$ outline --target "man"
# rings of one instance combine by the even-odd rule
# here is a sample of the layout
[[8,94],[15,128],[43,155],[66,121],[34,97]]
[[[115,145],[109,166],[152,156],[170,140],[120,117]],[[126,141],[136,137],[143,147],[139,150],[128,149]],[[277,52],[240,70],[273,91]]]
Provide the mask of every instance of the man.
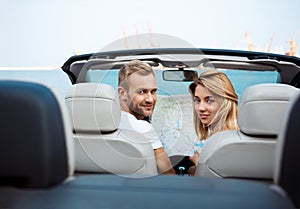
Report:
[[126,64],[120,69],[118,79],[118,91],[120,98],[120,102],[122,113],[121,120],[119,128],[122,129],[132,130],[141,133],[147,138],[148,138],[154,150],[158,171],[161,174],[176,174],[158,136],[151,124],[143,119],[150,117],[153,112],[157,98],[156,93],[157,89],[155,75],[151,66],[143,62],[135,60]]

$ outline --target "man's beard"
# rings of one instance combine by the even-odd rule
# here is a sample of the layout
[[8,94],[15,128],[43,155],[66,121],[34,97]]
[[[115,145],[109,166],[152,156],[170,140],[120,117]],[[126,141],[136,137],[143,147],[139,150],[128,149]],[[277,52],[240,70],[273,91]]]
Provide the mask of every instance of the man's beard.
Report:
[[151,111],[146,111],[148,112],[143,111],[143,109],[142,108],[138,108],[138,107],[131,104],[129,104],[129,108],[130,112],[138,118],[151,117],[152,114],[155,106],[154,104],[153,107]]

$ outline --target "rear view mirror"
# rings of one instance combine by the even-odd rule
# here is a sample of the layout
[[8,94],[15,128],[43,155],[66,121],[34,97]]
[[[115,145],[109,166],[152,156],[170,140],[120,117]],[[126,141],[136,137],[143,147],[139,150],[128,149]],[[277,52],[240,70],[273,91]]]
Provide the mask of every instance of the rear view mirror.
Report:
[[190,70],[167,70],[163,71],[163,79],[167,81],[194,81],[192,80],[197,79],[198,75],[196,71]]

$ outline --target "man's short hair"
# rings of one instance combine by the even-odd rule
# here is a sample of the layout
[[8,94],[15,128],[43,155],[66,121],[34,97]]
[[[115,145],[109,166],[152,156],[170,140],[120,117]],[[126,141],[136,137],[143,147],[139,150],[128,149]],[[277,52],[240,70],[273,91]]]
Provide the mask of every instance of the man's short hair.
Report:
[[127,89],[128,85],[127,79],[134,73],[137,73],[141,75],[147,75],[152,74],[155,76],[154,72],[151,66],[148,64],[139,60],[133,60],[123,65],[120,70],[118,76],[118,86],[120,86],[126,89]]

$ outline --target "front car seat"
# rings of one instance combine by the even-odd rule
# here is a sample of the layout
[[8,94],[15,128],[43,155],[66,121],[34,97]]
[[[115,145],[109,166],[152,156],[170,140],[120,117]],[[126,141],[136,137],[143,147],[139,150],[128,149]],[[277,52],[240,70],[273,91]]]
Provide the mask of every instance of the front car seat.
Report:
[[239,108],[238,123],[241,130],[228,130],[217,133],[208,138],[200,154],[199,162],[196,170],[195,175],[201,176],[220,177],[227,177],[246,178],[267,181],[272,181],[273,177],[274,153],[277,136],[283,117],[286,113],[289,102],[292,96],[299,91],[297,88],[284,84],[259,84],[248,87],[243,94],[241,100]]
[[154,152],[150,143],[141,135],[137,133],[118,129],[120,121],[121,113],[118,94],[111,85],[92,83],[80,83],[71,86],[66,96],[66,102],[72,119],[76,153],[75,160],[76,173],[110,173],[122,175],[157,175],[157,170]]

